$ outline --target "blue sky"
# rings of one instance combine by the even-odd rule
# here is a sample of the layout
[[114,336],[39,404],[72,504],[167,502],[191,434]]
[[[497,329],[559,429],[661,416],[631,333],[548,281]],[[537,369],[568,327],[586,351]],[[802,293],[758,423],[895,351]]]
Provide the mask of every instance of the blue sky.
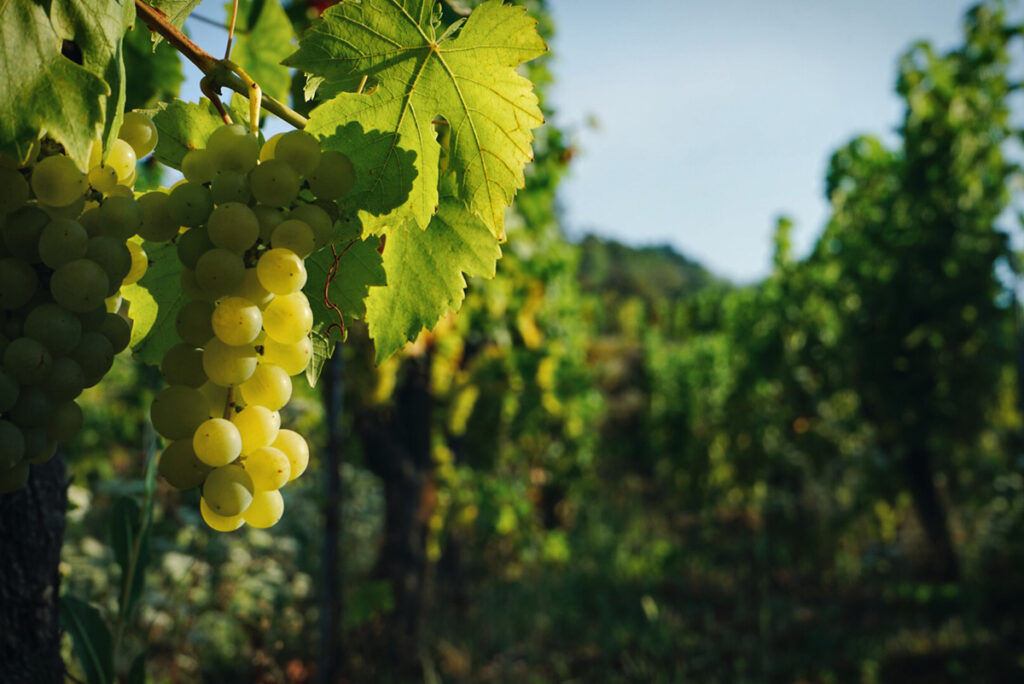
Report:
[[[901,104],[893,92],[897,58],[916,39],[928,39],[942,48],[956,44],[964,11],[973,3],[960,0],[720,0],[708,3],[691,0],[549,0],[556,22],[553,101],[557,122],[573,131],[581,151],[560,194],[567,232],[574,237],[590,231],[635,245],[667,243],[722,275],[743,283],[755,280],[768,273],[774,218],[783,212],[797,221],[794,237],[798,254],[810,249],[826,218],[828,209],[822,193],[825,168],[830,152],[857,133],[870,132],[895,142],[891,132],[901,117]],[[222,50],[224,31],[190,20],[186,26],[199,44],[216,53]],[[198,95],[197,71],[186,63],[187,82],[182,96],[194,100]],[[211,18],[223,18],[223,2],[206,0],[198,11]],[[600,124],[595,129],[586,124],[591,117]]]

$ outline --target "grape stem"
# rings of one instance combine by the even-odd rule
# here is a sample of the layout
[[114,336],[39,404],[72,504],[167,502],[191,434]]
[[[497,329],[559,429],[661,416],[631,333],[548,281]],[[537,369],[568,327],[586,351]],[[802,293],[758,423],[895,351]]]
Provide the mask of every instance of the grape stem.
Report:
[[235,388],[236,387],[230,386],[226,395],[223,417],[226,420],[230,420],[233,415]]
[[[154,8],[142,0],[135,0],[137,14],[151,31],[164,37],[168,43],[187,58],[219,87],[226,87],[247,97],[252,96],[252,90],[237,73],[197,45],[172,24],[163,12]],[[275,115],[296,128],[303,129],[309,120],[272,96],[262,94],[262,108]]]

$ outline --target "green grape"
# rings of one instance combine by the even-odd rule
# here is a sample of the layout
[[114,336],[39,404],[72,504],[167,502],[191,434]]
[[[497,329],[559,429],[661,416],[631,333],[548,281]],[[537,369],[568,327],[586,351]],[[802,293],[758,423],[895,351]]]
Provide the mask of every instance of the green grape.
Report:
[[[11,409],[17,401],[20,391],[20,385],[7,371],[0,367],[0,414],[4,413]],[[0,446],[2,446],[2,439],[0,439]],[[2,353],[0,353],[0,358],[2,358]]]
[[315,199],[313,205],[321,209],[327,214],[331,221],[332,225],[340,219],[340,210],[336,201],[325,199]]
[[228,404],[229,392],[228,387],[221,386],[209,381],[199,387],[199,391],[206,397],[210,410],[208,417],[219,417],[225,413],[225,408]]
[[23,459],[25,454],[25,442],[22,430],[9,421],[0,419],[0,473],[10,469]]
[[123,280],[131,268],[131,254],[123,240],[105,235],[89,238],[87,248],[86,259],[96,263],[101,267],[108,279],[108,288],[104,295],[104,299],[113,294],[119,289]]
[[26,455],[25,460],[28,464],[39,465],[47,462],[53,457],[56,452],[57,445],[56,441],[49,438],[47,431],[41,428],[32,428],[25,431],[26,449]]
[[167,209],[169,195],[158,191],[153,191],[139,197],[137,201],[142,210],[142,223],[137,232],[143,239],[153,242],[165,242],[175,237],[179,231],[179,225],[170,215]]
[[214,333],[225,344],[234,346],[250,344],[255,340],[260,331],[262,324],[262,315],[259,308],[249,300],[239,297],[226,297],[218,303],[213,313],[211,322]]
[[200,485],[211,471],[211,467],[201,462],[196,456],[190,439],[183,439],[170,443],[162,453],[157,466],[158,472],[171,486],[179,490],[191,489]]
[[270,292],[278,295],[287,294],[301,290],[307,279],[307,274],[302,259],[290,250],[277,248],[266,251],[257,262],[257,274],[261,285]]
[[84,211],[86,203],[84,196],[68,205],[61,207],[55,207],[41,203],[38,206],[48,215],[50,219],[64,218],[75,219]]
[[142,279],[148,269],[149,263],[148,257],[145,251],[141,245],[134,241],[130,241],[126,243],[131,259],[131,265],[128,273],[123,280],[122,285],[130,285],[135,283]]
[[252,478],[254,489],[258,491],[277,490],[289,481],[290,469],[289,460],[285,454],[279,450],[270,446],[256,448],[246,456],[244,463],[245,468]]
[[205,499],[200,499],[200,509],[201,515],[204,521],[211,529],[221,532],[230,532],[236,530],[246,523],[245,522],[242,515],[228,516],[222,516],[213,511],[207,503]]
[[210,295],[200,287],[196,279],[194,270],[190,269],[186,267],[182,267],[179,280],[183,293],[191,300],[202,301],[207,302],[211,301]]
[[151,153],[155,148],[158,137],[157,130],[151,119],[145,115],[137,112],[126,112],[121,126],[118,133],[119,138],[128,142],[134,151],[138,159],[142,159]]
[[213,467],[224,466],[236,460],[241,455],[242,441],[238,428],[228,420],[221,418],[210,418],[202,423],[197,429],[193,437],[193,448],[197,458],[204,463]]
[[240,432],[242,441],[242,455],[247,456],[257,449],[268,446],[276,439],[279,431],[278,417],[268,408],[256,405],[249,405],[234,415],[231,419]]
[[82,325],[80,319],[73,313],[54,303],[45,303],[37,306],[26,316],[23,329],[25,336],[33,339],[40,343],[52,354],[56,356],[66,355],[79,343],[82,333]]
[[196,183],[211,183],[216,175],[216,168],[213,158],[207,150],[203,149],[196,149],[188,152],[184,155],[181,164],[181,170],[184,176],[188,181]]
[[36,197],[45,204],[57,207],[69,205],[79,199],[86,191],[88,187],[86,177],[78,168],[72,160],[65,156],[55,155],[44,158],[34,167],[31,177],[31,185]]
[[234,295],[248,300],[259,307],[264,307],[275,297],[270,293],[260,284],[256,268],[246,268],[242,281],[233,293]]
[[259,235],[259,223],[256,216],[250,208],[245,204],[237,202],[227,202],[217,207],[210,216],[207,225],[207,229],[211,242],[218,247],[241,253],[253,246]]
[[50,371],[52,364],[52,357],[49,351],[37,341],[28,337],[20,337],[10,341],[4,351],[3,364],[8,373],[16,380],[24,385],[33,385],[43,381]]
[[217,172],[212,183],[211,190],[214,201],[219,205],[230,202],[248,203],[251,197],[249,181],[245,174],[235,171],[226,170]]
[[99,205],[95,205],[84,211],[81,215],[77,217],[77,222],[84,227],[89,237],[97,236],[102,234],[102,225],[100,219]]
[[241,466],[234,464],[216,467],[208,475],[203,485],[202,498],[214,513],[223,516],[237,516],[244,512],[252,500],[254,489],[251,477]]
[[203,347],[214,335],[211,323],[214,308],[210,303],[201,301],[189,301],[181,307],[176,316],[175,325],[177,333],[183,341],[196,347]]
[[161,372],[167,383],[171,385],[183,385],[198,388],[204,384],[207,380],[202,364],[203,350],[189,344],[182,343],[171,347],[165,354],[161,363]]
[[18,464],[7,470],[0,470],[0,493],[10,493],[19,490],[26,484],[29,474],[29,463],[23,459]]
[[118,180],[117,171],[109,165],[101,164],[90,169],[87,175],[87,179],[90,186],[96,190],[106,195],[113,191],[118,184]]
[[233,346],[225,344],[218,338],[214,337],[207,342],[203,354],[203,369],[210,380],[216,384],[226,387],[239,385],[249,379],[255,370],[257,363],[257,354],[251,345]]
[[278,141],[282,138],[285,133],[281,132],[273,135],[264,143],[260,150],[259,161],[264,162],[274,158],[275,149]]
[[57,405],[54,409],[52,420],[48,428],[48,436],[50,440],[65,442],[71,440],[82,428],[84,421],[82,410],[75,401],[67,401]]
[[59,357],[54,359],[48,377],[38,386],[52,401],[57,403],[74,399],[80,395],[86,385],[86,380],[82,369],[76,361],[69,357]]
[[285,217],[284,213],[279,209],[262,205],[256,205],[253,209],[259,223],[259,237],[265,244],[269,244],[273,229],[283,221]]
[[280,160],[289,164],[299,176],[305,176],[314,170],[320,162],[321,154],[321,147],[319,141],[307,132],[295,130],[285,133],[277,143],[273,153],[274,159]]
[[12,422],[24,428],[43,427],[50,421],[53,403],[40,388],[33,385],[22,387],[18,400],[8,415]]
[[215,299],[231,292],[239,286],[244,278],[245,266],[243,259],[239,254],[220,248],[215,248],[208,251],[200,257],[196,264],[195,271],[196,280],[200,287]]
[[355,171],[351,161],[347,156],[337,151],[327,150],[322,153],[317,167],[306,177],[310,189],[317,198],[336,200],[349,192],[355,183]]
[[[108,197],[121,197],[134,198],[134,190],[129,185],[119,184],[108,195]],[[126,182],[133,185],[136,179],[137,173],[133,171],[133,175]]]
[[283,161],[272,159],[261,164],[252,170],[249,175],[250,184],[254,197],[261,203],[269,206],[278,207],[286,206],[295,200],[301,187],[300,179],[292,167]]
[[4,192],[0,194],[0,217],[20,207],[28,201],[30,192],[28,183],[23,174],[14,169],[0,167],[0,187],[4,188]]
[[[55,301],[63,307],[75,312],[87,312],[102,306],[104,300],[110,291],[110,280],[104,269],[93,260],[84,258],[67,262],[55,270],[50,281],[50,290]],[[90,240],[104,239],[101,237]]]
[[313,314],[305,295],[301,291],[285,295],[278,295],[268,304],[263,313],[263,326],[270,338],[282,344],[294,344],[299,342],[311,332],[313,323]]
[[78,315],[82,325],[83,332],[88,331],[98,331],[105,319],[107,312],[105,306],[100,306],[85,312],[79,312]]
[[85,228],[79,223],[70,219],[55,219],[46,226],[40,235],[38,245],[38,253],[43,263],[53,269],[73,260],[82,258],[86,255],[89,237]]
[[179,261],[187,268],[194,270],[200,257],[214,247],[206,228],[199,227],[188,230],[181,235],[176,244],[176,249]]
[[306,369],[312,357],[312,344],[310,338],[305,338],[294,344],[281,344],[269,337],[265,342],[261,362],[280,366],[291,376],[301,373]]
[[114,353],[112,345],[109,339],[101,333],[94,331],[83,332],[81,341],[71,353],[70,357],[82,370],[85,380],[85,387],[91,387],[98,383],[110,369],[113,363]]
[[121,139],[115,139],[111,147],[110,152],[107,157],[106,164],[116,171],[119,183],[128,186],[134,183],[134,176],[137,171],[137,156],[135,151],[129,143]]
[[256,166],[259,152],[259,141],[249,133],[246,127],[241,124],[233,124],[220,127],[213,132],[208,140],[206,148],[210,153],[218,170],[230,170],[244,173]]
[[126,348],[130,342],[131,330],[131,324],[123,317],[117,314],[108,312],[98,330],[102,334],[111,342],[112,348],[115,354],[120,352]]
[[164,437],[170,440],[174,440],[190,438],[201,423],[207,419],[209,410],[206,398],[196,389],[180,385],[173,385],[162,390],[155,396],[150,409],[151,421],[155,430]]
[[269,490],[267,491],[255,491],[251,504],[242,515],[243,520],[254,528],[264,529],[271,527],[279,521],[283,514],[284,502],[281,493],[277,490]]
[[199,226],[206,221],[213,209],[213,198],[209,189],[199,183],[185,182],[175,186],[168,196],[166,208],[170,218],[180,226],[193,227]]
[[292,382],[286,371],[281,367],[270,364],[260,364],[249,379],[240,385],[239,389],[242,399],[248,404],[263,406],[272,411],[277,411],[286,405],[292,394]]
[[38,278],[34,269],[24,261],[18,258],[9,257],[0,259],[0,310],[11,310],[20,308],[29,302],[37,290]]
[[276,439],[270,445],[283,452],[287,457],[290,463],[290,470],[289,481],[296,479],[306,470],[310,457],[309,448],[305,439],[299,433],[286,429],[281,429]]
[[98,209],[102,225],[101,234],[110,236],[123,242],[133,236],[141,229],[143,218],[143,210],[133,197],[126,197],[110,196],[105,199]]
[[279,224],[272,233],[271,244],[274,248],[283,248],[291,251],[304,260],[315,250],[315,236],[310,226],[304,222],[293,219],[288,219]]
[[2,227],[4,243],[12,256],[16,256],[30,263],[36,263],[40,261],[38,249],[40,236],[45,228],[50,222],[51,218],[45,211],[33,206],[26,206],[8,215]]
[[124,300],[120,292],[119,291],[104,300],[104,310],[108,313],[115,313],[119,311]]
[[304,222],[309,226],[313,233],[314,241],[314,251],[324,247],[330,242],[333,229],[333,220],[321,207],[311,204],[302,204],[294,209],[289,213],[288,218]]

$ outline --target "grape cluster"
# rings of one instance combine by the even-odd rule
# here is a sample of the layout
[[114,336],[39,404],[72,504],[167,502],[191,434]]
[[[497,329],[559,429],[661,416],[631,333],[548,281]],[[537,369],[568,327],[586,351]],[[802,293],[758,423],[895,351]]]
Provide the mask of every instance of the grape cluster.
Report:
[[350,160],[336,151],[322,151],[317,139],[301,130],[275,135],[262,146],[242,125],[225,125],[212,133],[205,148],[189,151],[182,160],[184,180],[165,193],[149,193],[139,203],[160,208],[161,224],[147,240],[173,239],[182,268],[181,287],[188,298],[174,321],[181,342],[167,350],[160,367],[168,386],[157,395],[150,410],[154,429],[171,442],[160,458],[159,473],[177,489],[203,488],[199,511],[208,525],[218,531],[233,531],[246,523],[263,529],[279,521],[284,505],[279,489],[302,474],[309,461],[308,444],[297,432],[281,428],[280,411],[291,398],[293,377],[303,372],[311,360],[313,315],[302,288],[306,281],[305,257],[329,244],[337,213],[336,200],[348,192],[355,178]]
[[129,344],[130,322],[119,314],[121,285],[138,281],[149,263],[136,238],[144,218],[132,190],[137,174],[137,160],[149,154],[156,145],[156,129],[150,120],[140,113],[128,113],[104,162],[100,141],[95,141],[86,174],[67,155],[51,154],[38,158],[38,149],[21,169],[10,159],[0,160],[0,400],[0,492],[11,492],[25,485],[31,464],[47,462],[56,451],[57,443],[71,439],[82,427],[83,412],[75,400],[83,390],[98,383],[112,366],[114,356]]

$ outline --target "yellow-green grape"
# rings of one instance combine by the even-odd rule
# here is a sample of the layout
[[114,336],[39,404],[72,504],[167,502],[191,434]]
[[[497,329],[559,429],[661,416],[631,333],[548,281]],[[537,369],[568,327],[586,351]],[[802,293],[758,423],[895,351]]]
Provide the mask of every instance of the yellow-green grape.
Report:
[[165,242],[177,236],[179,231],[179,225],[170,215],[167,209],[167,205],[169,197],[165,192],[153,191],[139,197],[137,201],[142,210],[143,218],[137,233],[145,240],[155,242]]
[[22,173],[12,168],[6,168],[0,165],[0,187],[4,187],[4,193],[0,193],[0,217],[20,207],[28,201],[30,193],[28,183]]
[[170,348],[165,354],[161,363],[161,372],[166,382],[171,385],[183,385],[198,388],[208,381],[202,365],[203,350],[186,343],[181,343]]
[[209,189],[199,183],[185,182],[175,186],[171,191],[168,197],[167,208],[170,218],[180,226],[195,227],[200,225],[206,221],[213,209],[213,198]]
[[274,158],[274,154],[277,143],[285,133],[284,132],[275,134],[265,141],[260,151],[259,160],[264,162]]
[[181,166],[182,173],[188,181],[198,183],[208,183],[212,182],[216,175],[216,167],[213,159],[209,152],[205,149],[195,149],[186,153],[182,159]]
[[290,462],[286,455],[275,447],[265,446],[254,450],[246,456],[244,464],[245,469],[251,477],[256,491],[277,490],[289,481],[290,469]]
[[210,380],[216,384],[226,387],[239,385],[251,377],[257,365],[257,353],[251,345],[235,346],[227,345],[218,338],[214,337],[207,342],[203,354],[203,369]]
[[82,410],[75,401],[67,401],[56,405],[53,410],[53,414],[48,429],[48,437],[52,440],[64,442],[73,438],[82,428],[84,421]]
[[158,473],[173,487],[180,490],[191,489],[200,485],[211,471],[211,467],[199,460],[195,454],[191,439],[182,439],[171,443],[161,454],[158,464]]
[[200,501],[200,509],[201,515],[205,523],[211,528],[216,531],[223,532],[230,532],[236,530],[246,523],[242,515],[228,516],[222,516],[213,511],[203,498]]
[[259,364],[251,378],[239,386],[239,390],[244,401],[249,404],[262,406],[272,411],[277,411],[286,405],[292,394],[292,383],[290,377],[283,368],[270,364]]
[[26,455],[25,460],[28,464],[37,465],[45,463],[52,459],[56,452],[57,444],[55,440],[49,439],[45,430],[39,429],[31,429],[26,432]]
[[211,302],[211,298],[209,294],[200,287],[196,279],[194,271],[186,267],[182,267],[179,278],[179,282],[183,292],[189,300],[206,302],[207,303]]
[[[4,414],[14,406],[20,393],[20,384],[8,373],[0,366],[0,414]],[[66,362],[71,360],[63,359],[56,359],[51,366],[51,378],[58,361]],[[48,378],[41,386],[44,392],[48,394]],[[2,450],[4,441],[2,435],[0,435],[0,450]]]
[[278,248],[268,250],[262,255],[257,263],[257,274],[260,282],[269,292],[279,295],[300,291],[306,281],[307,275],[306,270],[301,259],[293,251]]
[[203,255],[214,247],[207,231],[202,226],[188,230],[182,234],[177,241],[175,248],[177,253],[178,259],[184,267],[195,270],[197,262]]
[[270,243],[273,230],[285,219],[285,214],[279,209],[262,205],[256,205],[253,209],[259,223],[259,239],[268,245]]
[[237,516],[244,512],[251,502],[254,490],[252,479],[245,469],[235,463],[218,467],[209,473],[203,485],[202,497],[213,512],[223,516]]
[[318,166],[306,176],[311,190],[317,198],[335,200],[347,194],[354,184],[355,180],[355,171],[351,161],[346,155],[336,151],[330,150],[322,152]]
[[8,493],[16,491],[20,489],[26,484],[29,474],[29,464],[27,460],[22,460],[11,468],[4,470],[0,470],[0,493]]
[[196,264],[195,271],[196,281],[202,289],[215,299],[231,292],[240,285],[244,277],[245,265],[241,255],[223,248],[215,248],[208,251],[200,257]]
[[31,177],[31,187],[39,201],[47,205],[57,207],[68,206],[83,196],[88,186],[86,177],[69,157],[59,155],[55,155],[44,158],[34,167]]
[[44,264],[54,269],[70,261],[84,257],[87,250],[89,237],[85,228],[79,223],[70,219],[55,219],[45,227],[39,237],[38,249],[40,258]]
[[89,238],[87,246],[86,258],[98,264],[108,277],[108,289],[104,295],[104,299],[113,294],[119,289],[121,283],[131,268],[131,255],[123,240],[104,235]]
[[[50,375],[39,385],[45,394],[54,401],[64,401],[73,399],[80,395],[86,384],[84,374],[77,362],[68,357],[60,357],[53,360]],[[0,402],[0,412],[7,411],[14,403],[5,406],[3,402]],[[0,376],[7,375],[0,370]],[[4,394],[0,390],[0,395]]]
[[55,270],[50,280],[50,291],[55,301],[66,309],[81,313],[88,312],[101,306],[110,289],[110,282],[107,274],[101,266],[90,259],[83,258],[67,262]]
[[301,182],[299,177],[291,166],[284,162],[273,158],[261,164],[251,171],[249,177],[250,185],[253,195],[260,203],[275,207],[285,207],[295,200],[301,187]]
[[247,205],[239,202],[228,202],[218,206],[211,214],[208,220],[207,229],[211,242],[216,246],[236,252],[244,252],[254,244],[259,236],[259,223],[257,217]]
[[36,340],[55,356],[66,355],[79,343],[82,333],[82,324],[77,315],[54,303],[44,303],[36,306],[25,317],[23,325],[23,332],[26,337]]
[[13,423],[0,418],[0,472],[7,470],[14,466],[25,456],[25,440],[21,429]]
[[127,141],[118,138],[113,143],[105,163],[116,171],[119,183],[127,186],[131,184],[132,176],[136,173],[137,157],[135,151]]
[[315,238],[312,228],[305,222],[293,219],[289,219],[284,221],[275,228],[271,237],[271,245],[275,248],[283,248],[291,251],[304,260],[315,250]]
[[150,410],[151,421],[155,430],[164,437],[170,440],[176,440],[190,438],[198,426],[208,418],[209,408],[206,398],[196,389],[181,385],[175,385],[163,389],[153,400]]
[[0,310],[12,310],[20,308],[29,302],[37,290],[38,278],[35,269],[23,260],[18,258],[1,258],[0,263]]
[[285,133],[277,143],[273,153],[275,159],[288,163],[300,176],[306,176],[315,169],[321,160],[321,147],[319,141],[312,135],[304,131],[295,130]]
[[291,377],[305,371],[312,357],[312,341],[307,337],[294,344],[282,344],[268,337],[263,346],[264,350],[261,359],[261,363],[268,363],[282,367]]
[[34,206],[25,206],[8,215],[4,222],[0,236],[11,256],[18,257],[30,263],[39,262],[38,243],[42,232],[52,219],[47,213]]
[[263,326],[270,338],[282,344],[294,344],[299,342],[309,334],[312,329],[313,321],[313,314],[307,299],[302,291],[289,294],[276,296],[265,308],[263,314]]
[[206,147],[219,170],[229,170],[246,173],[256,165],[259,152],[259,144],[257,139],[251,135],[245,126],[241,124],[232,124],[219,127],[211,134]]
[[212,326],[215,336],[226,344],[234,346],[249,344],[253,342],[259,334],[262,324],[262,315],[258,306],[249,300],[241,297],[226,297],[217,304],[212,316]]
[[256,267],[246,269],[241,283],[235,290],[233,294],[238,297],[243,298],[251,302],[260,308],[264,307],[273,299],[274,295],[266,290],[259,281]]
[[110,193],[118,184],[118,180],[117,171],[108,165],[101,164],[90,169],[87,175],[88,182],[91,187],[105,195]]
[[270,445],[283,452],[287,457],[290,463],[290,471],[289,480],[293,480],[300,476],[307,468],[310,457],[308,444],[302,436],[294,431],[286,429],[280,429],[276,439]]
[[108,197],[123,197],[130,198],[134,197],[134,191],[131,186],[134,185],[137,175],[137,171],[133,171],[132,175],[125,182],[130,184],[130,185],[120,184],[113,189],[108,195]]
[[133,149],[138,159],[144,158],[154,150],[157,143],[157,130],[151,119],[143,114],[136,112],[125,112],[123,122],[118,133],[119,138],[126,141]]
[[49,351],[36,340],[26,337],[20,337],[8,342],[3,354],[3,365],[11,376],[24,385],[33,385],[44,381],[50,370],[52,363],[52,357]]
[[216,384],[212,382],[206,382],[198,388],[206,399],[210,409],[208,417],[221,417],[224,413],[224,408],[227,403],[229,393],[229,389]]
[[142,226],[143,212],[141,208],[132,196],[125,197],[111,196],[105,199],[98,209],[101,226],[101,235],[107,235],[124,241],[135,235]]
[[83,333],[80,342],[69,355],[82,370],[85,380],[85,387],[92,387],[100,381],[111,367],[113,363],[114,355],[112,344],[106,336],[98,332],[93,330]]
[[214,335],[211,322],[214,309],[210,303],[201,301],[188,301],[177,313],[175,323],[176,330],[180,338],[185,342],[197,347],[203,347]]
[[217,172],[211,185],[211,192],[215,203],[219,205],[230,202],[248,203],[251,197],[248,175],[235,171],[225,170]]
[[246,456],[257,449],[268,446],[276,439],[279,431],[279,416],[275,416],[274,412],[265,407],[256,405],[249,405],[234,415],[231,420],[239,430],[242,440],[242,455]]
[[131,266],[128,273],[124,278],[122,285],[130,285],[139,281],[144,275],[148,268],[149,263],[147,254],[139,243],[132,241],[126,243],[131,256]]
[[111,342],[112,348],[115,354],[124,350],[128,345],[130,341],[131,331],[131,325],[127,319],[115,313],[108,311],[97,330]]
[[288,214],[288,218],[304,222],[309,226],[313,233],[314,239],[314,251],[326,246],[330,241],[334,222],[324,209],[316,205],[310,204],[302,204],[294,209]]
[[242,515],[246,523],[256,528],[263,529],[271,527],[279,521],[283,514],[284,508],[284,500],[279,490],[267,490],[265,491],[255,491],[251,504]]
[[198,426],[193,437],[193,448],[198,459],[208,465],[215,467],[226,465],[237,459],[241,454],[242,442],[240,432],[234,424],[224,418],[210,418]]

